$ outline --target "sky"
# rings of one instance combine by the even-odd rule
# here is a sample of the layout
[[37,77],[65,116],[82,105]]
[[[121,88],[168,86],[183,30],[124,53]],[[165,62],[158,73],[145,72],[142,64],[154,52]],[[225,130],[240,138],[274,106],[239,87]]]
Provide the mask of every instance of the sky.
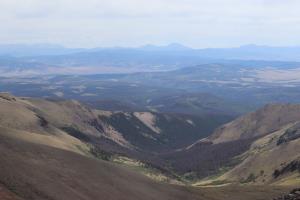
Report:
[[223,47],[233,47],[248,44],[252,44],[276,46],[295,46],[300,45],[300,0],[294,0],[47,0],[0,0],[0,44],[21,43],[48,43],[59,44],[69,47],[105,47],[120,46],[133,47],[148,44],[164,45],[175,42],[196,48]]

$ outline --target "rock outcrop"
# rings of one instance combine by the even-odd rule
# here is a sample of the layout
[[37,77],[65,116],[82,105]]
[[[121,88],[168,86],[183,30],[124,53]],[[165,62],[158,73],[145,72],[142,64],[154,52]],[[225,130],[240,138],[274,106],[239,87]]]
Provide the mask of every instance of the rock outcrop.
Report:
[[281,196],[283,197],[276,198],[273,200],[300,200],[300,188],[298,188],[293,190],[288,194]]

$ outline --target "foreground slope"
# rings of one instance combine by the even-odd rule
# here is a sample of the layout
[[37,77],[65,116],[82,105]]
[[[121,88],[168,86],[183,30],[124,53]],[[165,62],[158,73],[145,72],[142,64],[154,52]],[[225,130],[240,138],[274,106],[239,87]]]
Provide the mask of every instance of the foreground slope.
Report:
[[178,199],[197,200],[207,199],[216,200],[238,200],[242,198],[246,200],[265,199],[269,199],[278,196],[289,189],[288,188],[266,187],[240,187],[208,188],[201,189],[158,183],[129,170],[101,160],[97,160],[80,155],[76,153],[47,146],[24,141],[4,135],[0,131],[0,181],[2,190],[0,192],[1,199],[10,200],[62,200],[89,200],[100,199],[113,200],[117,199],[124,200],[154,199],[163,200],[174,200]]
[[58,149],[47,146],[27,142],[17,139],[1,135],[0,136],[0,158],[1,162],[0,171],[0,182],[7,188],[19,196],[25,199],[36,199],[40,200],[47,199],[62,199],[66,200],[87,199],[139,199],[143,196],[143,199],[201,199],[194,190],[178,186],[164,185],[150,180],[126,169],[106,162],[82,156],[73,152]]

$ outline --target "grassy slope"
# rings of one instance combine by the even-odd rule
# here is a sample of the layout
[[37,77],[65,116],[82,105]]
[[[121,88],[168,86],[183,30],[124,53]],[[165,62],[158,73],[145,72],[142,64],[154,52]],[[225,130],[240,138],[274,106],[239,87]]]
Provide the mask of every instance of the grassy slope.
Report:
[[[298,139],[291,141],[287,144],[277,145],[277,142],[279,138],[286,130],[289,126],[266,136],[254,142],[249,151],[244,154],[244,158],[243,162],[225,174],[220,178],[224,179],[237,182],[244,182],[254,184],[273,184],[296,185],[300,185],[300,174],[296,171],[279,176],[278,178],[274,178],[273,174],[276,169],[280,169],[292,161],[300,158],[299,149],[300,151],[300,139]],[[252,181],[248,178],[253,174]]]
[[269,105],[257,111],[241,117],[234,121],[225,125],[217,130],[209,139],[217,145],[220,144],[225,144],[229,141],[238,141],[242,138],[251,138],[255,139],[249,150],[238,157],[242,162],[225,173],[213,178],[204,180],[199,182],[198,185],[217,184],[231,183],[254,184],[296,185],[300,185],[300,176],[299,171],[295,170],[294,171],[288,170],[277,177],[274,177],[275,170],[280,170],[288,165],[293,161],[300,159],[300,155],[299,151],[300,147],[300,140],[299,136],[292,138],[292,140],[278,144],[278,142],[283,135],[286,135],[287,130],[299,131],[300,112],[300,106],[288,104],[289,105]]
[[69,150],[81,154],[87,154],[89,150],[89,147],[81,141],[69,135],[51,124],[37,111],[35,106],[28,101],[23,99],[17,98],[10,96],[3,96],[7,98],[6,99],[0,96],[0,130],[2,134],[6,134],[8,137],[21,139],[25,141],[29,141],[34,143],[47,145],[62,149]]
[[235,140],[249,138],[261,137],[273,132],[277,130],[290,123],[300,121],[300,105],[294,104],[270,104],[256,111],[240,117],[237,119],[229,123],[224,125],[216,130],[209,139],[215,143],[220,143]]

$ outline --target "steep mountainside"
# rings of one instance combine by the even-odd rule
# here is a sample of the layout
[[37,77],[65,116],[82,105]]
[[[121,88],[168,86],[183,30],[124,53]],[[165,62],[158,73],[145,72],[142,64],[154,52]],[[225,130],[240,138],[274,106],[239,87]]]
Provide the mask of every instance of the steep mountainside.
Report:
[[191,115],[169,114],[163,114],[148,112],[112,112],[96,110],[92,110],[76,101],[48,101],[40,99],[22,98],[22,99],[13,97],[7,94],[1,94],[1,112],[2,116],[0,123],[3,127],[10,128],[19,129],[23,131],[33,131],[56,135],[57,132],[64,132],[77,138],[83,140],[95,140],[107,139],[123,147],[130,149],[138,149],[142,147],[144,150],[153,151],[168,150],[181,148],[200,138],[206,137],[215,127],[227,120],[222,118],[210,118],[196,117]]
[[199,138],[203,138],[209,135],[212,130],[219,125],[227,121],[227,118],[208,116],[204,117],[180,114],[167,114],[148,112],[137,112],[131,113],[115,112],[108,115],[104,115],[100,114],[99,117],[103,122],[112,126],[117,131],[122,134],[122,136],[134,146],[147,151],[160,152],[168,150],[173,150],[183,148],[192,143]]
[[76,101],[50,101],[41,99],[25,98],[19,98],[6,94],[0,94],[0,129],[5,131],[9,130],[11,136],[24,139],[31,142],[40,143],[54,147],[73,151],[81,154],[100,157],[100,158],[111,159],[112,155],[126,156],[138,160],[169,174],[173,174],[168,162],[159,154],[174,151],[178,149],[183,148],[196,141],[207,136],[214,128],[227,120],[222,118],[191,116],[193,115],[167,114],[148,112],[112,112],[97,110],[93,110],[83,105]]
[[292,104],[269,104],[255,112],[248,114],[237,119],[217,129],[212,135],[209,139],[214,143],[218,143],[240,139],[252,138],[264,136],[278,130],[287,124],[296,122],[300,120],[300,105]]
[[[230,168],[227,172],[211,182],[229,183],[258,184],[294,185],[300,184],[300,128],[300,106],[291,104],[283,105],[268,105],[257,111],[241,117],[217,129],[213,135],[192,145],[192,149],[201,144],[209,142],[214,145],[225,145],[234,142],[251,140],[252,144],[249,149],[235,158],[235,160],[239,160],[238,164]],[[200,184],[207,184],[207,182],[203,182]]]
[[[115,151],[157,164],[162,162],[165,167],[166,161],[162,155],[151,152],[142,152],[142,146],[139,142],[134,140],[138,133],[153,136],[148,140],[163,141],[159,136],[164,134],[171,142],[176,141],[169,134],[174,131],[167,126],[162,126],[160,120],[167,120],[181,127],[188,128],[188,124],[196,126],[196,119],[186,118],[182,119],[167,115],[158,115],[154,113],[114,113],[90,109],[75,101],[60,101],[56,102],[37,99],[19,98],[6,94],[0,94],[0,199],[9,200],[58,200],[63,199],[67,200],[116,199],[128,200],[141,199],[183,199],[196,200],[208,199],[217,200],[222,199],[239,200],[242,196],[245,200],[277,197],[290,188],[280,187],[246,187],[230,186],[222,188],[205,188],[201,189],[193,187],[174,185],[156,182],[129,169],[97,158],[104,158],[106,154],[101,154],[103,149],[111,152]],[[113,122],[123,122],[130,125],[130,130],[137,131],[133,127],[137,126],[141,127],[141,132],[134,132],[135,136],[131,138],[127,136],[131,131],[126,132],[125,125],[116,126]],[[285,143],[299,133],[292,131],[282,137],[280,141]],[[174,144],[170,149],[184,144]],[[146,147],[151,143],[143,141]],[[175,133],[180,138],[179,132]]]
[[296,127],[292,124],[283,128],[255,141],[247,152],[240,157],[242,161],[241,163],[222,176],[221,179],[232,182],[237,182],[255,184],[266,184],[289,185],[295,185],[300,184],[300,136],[295,137],[291,136],[285,142],[281,143],[281,138],[289,132],[289,130],[293,130]]

